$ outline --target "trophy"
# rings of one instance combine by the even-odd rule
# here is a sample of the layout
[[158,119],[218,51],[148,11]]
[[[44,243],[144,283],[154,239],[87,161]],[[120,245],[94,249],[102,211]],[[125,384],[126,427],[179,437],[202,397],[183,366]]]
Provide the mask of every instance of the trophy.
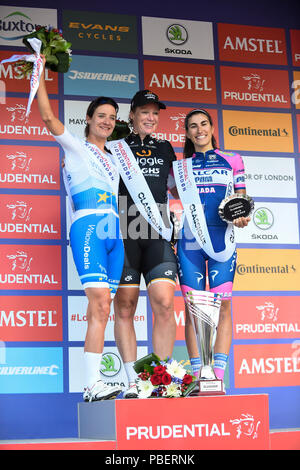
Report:
[[219,215],[221,219],[227,222],[233,222],[234,219],[241,217],[245,217],[249,216],[252,212],[254,208],[254,203],[253,199],[249,196],[244,194],[238,193],[234,193],[234,194],[224,199],[220,204],[218,210]]
[[215,342],[222,296],[218,294],[206,291],[198,291],[192,290],[186,293],[186,301],[188,310],[196,336],[198,349],[202,362],[202,366],[200,370],[199,381],[199,391],[198,395],[214,395],[225,394],[223,387],[223,381],[216,377],[212,366],[213,358],[213,350]]

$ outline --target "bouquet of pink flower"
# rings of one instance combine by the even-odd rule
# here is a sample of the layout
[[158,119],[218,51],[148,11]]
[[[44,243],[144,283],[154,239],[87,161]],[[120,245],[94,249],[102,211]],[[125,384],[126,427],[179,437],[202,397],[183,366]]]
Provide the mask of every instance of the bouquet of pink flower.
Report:
[[188,373],[180,363],[174,359],[161,360],[161,359],[153,353],[136,361],[134,366],[135,370],[138,374],[137,385],[139,398],[160,397],[183,397],[188,396],[197,384],[196,381],[196,377]]

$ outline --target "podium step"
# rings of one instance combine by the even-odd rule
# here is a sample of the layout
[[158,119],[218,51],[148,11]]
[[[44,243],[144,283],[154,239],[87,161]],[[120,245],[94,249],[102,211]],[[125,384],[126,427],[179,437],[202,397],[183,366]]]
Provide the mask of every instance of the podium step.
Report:
[[78,434],[81,439],[99,439],[116,440],[117,450],[177,450],[242,449],[270,449],[269,432],[269,420],[268,395],[238,395],[232,396],[224,395],[203,397],[173,398],[160,398],[100,401],[96,402],[78,404]]

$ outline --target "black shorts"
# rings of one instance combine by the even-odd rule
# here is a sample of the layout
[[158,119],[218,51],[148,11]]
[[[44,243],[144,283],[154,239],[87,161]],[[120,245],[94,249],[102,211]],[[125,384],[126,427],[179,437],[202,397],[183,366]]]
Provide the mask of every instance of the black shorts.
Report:
[[130,239],[124,239],[125,258],[123,271],[120,282],[120,287],[132,286],[140,286],[141,273],[144,276],[147,287],[152,283],[161,280],[170,282],[175,285],[176,284],[177,266],[176,257],[171,243],[161,238],[159,239],[149,239],[145,240],[141,239],[134,240]]

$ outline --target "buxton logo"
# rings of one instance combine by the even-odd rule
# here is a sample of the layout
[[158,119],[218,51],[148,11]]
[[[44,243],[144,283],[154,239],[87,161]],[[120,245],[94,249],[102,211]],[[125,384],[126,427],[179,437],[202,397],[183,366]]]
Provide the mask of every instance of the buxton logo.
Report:
[[0,20],[0,39],[8,40],[13,41],[21,39],[25,35],[32,33],[36,28],[37,25],[33,23],[31,18],[24,13],[20,11],[14,11]]

